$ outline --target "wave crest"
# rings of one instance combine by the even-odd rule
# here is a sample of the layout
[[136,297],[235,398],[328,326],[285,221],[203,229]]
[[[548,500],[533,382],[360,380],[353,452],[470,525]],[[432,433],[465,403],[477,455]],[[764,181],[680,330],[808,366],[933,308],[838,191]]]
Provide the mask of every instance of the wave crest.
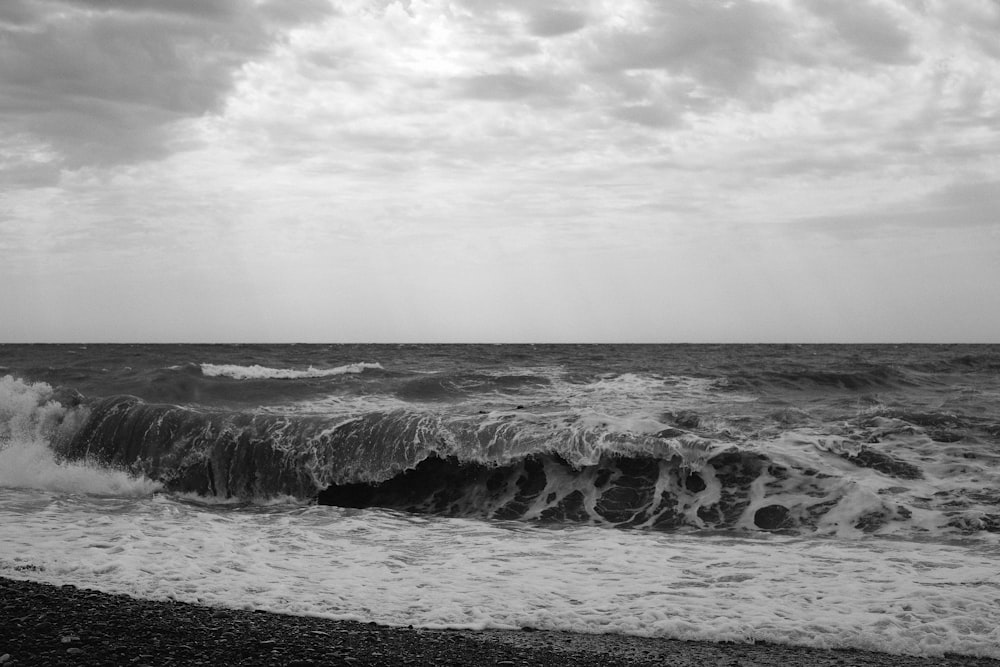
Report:
[[368,370],[383,370],[382,365],[376,362],[360,362],[326,369],[311,367],[304,369],[284,369],[272,368],[259,365],[244,366],[240,365],[203,363],[200,367],[203,375],[209,377],[226,377],[239,380],[283,379],[297,379],[330,377],[348,374],[358,374]]
[[46,383],[32,383],[8,376],[0,378],[0,488],[28,488],[65,493],[78,493],[100,496],[147,496],[159,490],[162,484],[120,469],[108,468],[85,461],[61,461],[50,446],[51,442],[69,440],[88,416],[90,410],[80,405],[80,396],[71,390],[60,388],[54,389]]
[[207,412],[174,406],[149,404],[130,396],[116,396],[96,402],[86,423],[61,449],[64,456],[91,460],[159,481],[171,492],[255,501],[283,495],[352,507],[381,507],[438,514],[553,523],[585,523],[662,530],[692,528],[838,532],[843,529],[873,533],[908,517],[895,501],[859,491],[849,479],[804,468],[743,446],[714,443],[683,434],[618,432],[589,422],[560,426],[517,416],[468,416],[458,421],[430,412],[403,410],[367,413],[345,418],[236,412]]

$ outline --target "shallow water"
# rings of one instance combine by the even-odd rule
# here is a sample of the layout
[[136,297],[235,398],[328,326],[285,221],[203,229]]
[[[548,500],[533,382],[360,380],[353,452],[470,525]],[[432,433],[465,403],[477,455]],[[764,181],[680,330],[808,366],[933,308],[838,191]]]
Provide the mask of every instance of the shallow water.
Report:
[[932,655],[946,651],[1000,657],[1000,554],[989,546],[877,539],[845,540],[758,535],[669,534],[588,527],[550,528],[369,509],[357,510],[321,506],[213,507],[159,495],[136,498],[95,498],[27,490],[4,490],[0,496],[0,574],[52,583],[67,583],[142,597],[433,628],[536,628],[719,640],[762,640],[822,647],[852,647]]

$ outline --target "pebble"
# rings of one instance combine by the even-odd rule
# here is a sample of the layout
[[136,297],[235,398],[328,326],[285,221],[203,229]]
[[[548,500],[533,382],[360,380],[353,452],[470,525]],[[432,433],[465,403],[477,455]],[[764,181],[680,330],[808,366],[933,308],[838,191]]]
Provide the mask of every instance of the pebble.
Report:
[[76,647],[72,647],[67,649],[67,654],[74,655],[78,655],[84,653],[84,649]]
[[6,654],[0,655],[0,665],[5,664],[11,661],[13,657],[8,653],[4,653]]

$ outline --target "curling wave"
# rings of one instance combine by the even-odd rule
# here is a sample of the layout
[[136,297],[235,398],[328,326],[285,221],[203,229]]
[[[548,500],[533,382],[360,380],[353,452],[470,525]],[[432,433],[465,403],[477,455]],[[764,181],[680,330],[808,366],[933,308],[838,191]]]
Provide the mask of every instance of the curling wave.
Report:
[[[840,469],[845,465],[872,470],[900,485],[923,477],[918,467],[864,445],[817,448],[800,460],[776,458],[744,446],[709,442],[674,428],[654,434],[611,431],[604,425],[550,423],[517,415],[478,415],[459,418],[412,410],[374,411],[352,417],[301,416],[201,410],[149,403],[130,396],[115,396],[94,403],[79,431],[61,441],[58,450],[67,459],[84,459],[160,482],[168,491],[220,498],[263,499],[284,495],[347,507],[382,507],[435,514],[550,523],[594,524],[661,530],[682,528],[841,532],[847,530],[875,532],[909,519],[912,513],[898,500],[865,491]],[[816,461],[829,461],[822,471],[810,466]]]

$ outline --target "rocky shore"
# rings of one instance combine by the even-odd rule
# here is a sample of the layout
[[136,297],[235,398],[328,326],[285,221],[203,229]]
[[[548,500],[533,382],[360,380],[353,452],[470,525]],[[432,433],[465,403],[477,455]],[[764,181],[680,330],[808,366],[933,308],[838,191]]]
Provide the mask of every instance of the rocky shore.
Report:
[[529,665],[564,666],[587,665],[754,666],[903,666],[926,665],[1000,667],[999,660],[961,656],[927,659],[851,650],[824,650],[765,644],[723,644],[603,635],[597,636],[541,631],[436,631],[206,607],[176,602],[155,602],[81,589],[0,578],[0,665],[22,667],[38,665],[301,665]]

